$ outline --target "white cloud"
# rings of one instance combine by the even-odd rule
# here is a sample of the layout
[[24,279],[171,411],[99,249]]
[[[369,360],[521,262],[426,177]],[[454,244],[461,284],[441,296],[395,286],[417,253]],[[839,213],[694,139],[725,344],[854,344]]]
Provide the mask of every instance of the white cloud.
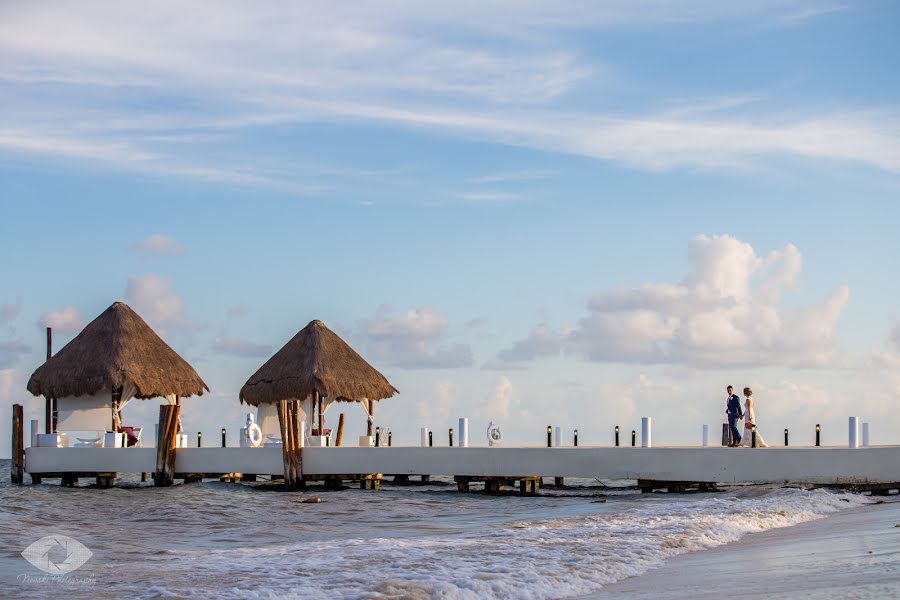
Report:
[[449,422],[451,412],[455,411],[459,405],[458,398],[458,390],[453,382],[445,380],[438,380],[433,383],[430,398],[416,400],[416,406],[419,423],[429,427],[436,432],[440,432],[440,427]]
[[507,376],[501,375],[490,394],[487,395],[482,405],[476,409],[476,416],[494,420],[508,420],[513,417],[512,410],[518,403],[513,394],[513,385]]
[[528,336],[499,353],[499,360],[518,361],[563,353],[582,355],[593,361],[682,364],[694,366],[824,366],[834,364],[838,356],[833,344],[834,328],[849,299],[849,289],[842,285],[819,304],[797,309],[780,308],[781,293],[797,284],[801,262],[799,250],[791,244],[762,258],[746,243],[729,236],[698,236],[689,243],[688,254],[691,270],[680,284],[648,284],[636,289],[605,291],[592,296],[587,305],[588,312],[575,326],[557,331],[545,325],[533,329]]
[[172,291],[172,284],[169,279],[153,274],[128,276],[125,292],[125,298],[129,305],[162,334],[173,333],[183,330],[190,329],[192,325],[185,315],[183,301]]
[[259,344],[249,341],[238,336],[223,334],[215,339],[211,344],[211,349],[216,352],[222,354],[240,357],[269,357],[272,353],[272,346],[265,344]]
[[[601,34],[610,26],[626,34],[649,27],[672,28],[688,24],[795,25],[837,8],[806,0],[730,3],[704,1],[681,3],[660,0],[641,2],[459,2],[444,7],[414,2],[373,2],[351,8],[330,2],[268,4],[264,8],[233,3],[156,3],[135,20],[129,6],[113,2],[79,2],[77,11],[42,1],[0,6],[0,52],[13,58],[0,77],[11,84],[0,120],[0,146],[13,153],[44,154],[138,172],[252,186],[277,187],[305,194],[319,193],[330,185],[298,176],[296,167],[272,168],[278,157],[237,149],[235,153],[208,152],[219,136],[234,136],[243,129],[315,121],[382,122],[479,140],[584,156],[645,169],[706,168],[749,168],[786,156],[855,163],[900,173],[900,120],[894,107],[884,111],[834,110],[789,110],[776,100],[771,113],[748,116],[727,103],[717,102],[715,119],[706,112],[672,113],[663,108],[643,107],[624,114],[616,108],[575,109],[566,101],[573,92],[588,93],[628,81],[577,42],[585,31]],[[149,90],[172,109],[165,115],[131,101],[136,90]],[[529,179],[534,173],[521,171],[482,177],[482,183]],[[516,199],[500,191],[468,195],[475,201]],[[95,89],[103,88],[102,111],[96,101]],[[186,24],[207,23],[201,31]]]
[[869,357],[869,365],[877,368],[896,369],[900,369],[900,324],[896,324],[889,333],[886,342],[882,348],[873,349]]
[[78,309],[70,305],[59,310],[47,313],[40,317],[37,323],[38,328],[43,330],[50,326],[54,332],[66,335],[73,335],[79,332],[86,324],[84,317]]
[[403,314],[394,316],[392,308],[387,306],[381,306],[371,318],[361,324],[360,333],[367,341],[369,351],[375,359],[391,365],[406,368],[454,368],[471,366],[474,362],[470,345],[459,343],[449,344],[440,342],[446,335],[449,324],[447,317],[434,309],[426,308],[412,309]]
[[141,253],[151,255],[176,256],[184,253],[185,247],[170,237],[162,234],[152,234],[134,245],[133,249]]

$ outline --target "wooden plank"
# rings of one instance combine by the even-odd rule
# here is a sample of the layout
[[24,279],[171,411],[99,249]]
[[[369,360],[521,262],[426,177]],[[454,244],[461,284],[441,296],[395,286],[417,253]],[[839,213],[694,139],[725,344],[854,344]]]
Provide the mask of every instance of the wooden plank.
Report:
[[25,464],[24,463],[25,456],[24,449],[24,429],[23,407],[19,404],[14,404],[12,416],[12,450],[11,473],[11,483],[17,485],[22,485],[24,481]]

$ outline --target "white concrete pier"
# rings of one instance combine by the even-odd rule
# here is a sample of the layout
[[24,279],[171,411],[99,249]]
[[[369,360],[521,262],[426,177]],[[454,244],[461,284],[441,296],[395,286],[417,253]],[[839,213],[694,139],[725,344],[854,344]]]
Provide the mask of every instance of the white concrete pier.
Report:
[[[464,448],[428,447],[359,448],[351,447],[307,447],[303,449],[303,474],[308,475],[329,475],[347,473],[376,473],[511,477],[528,476],[734,483],[743,482],[842,485],[900,482],[900,446],[873,446],[856,449],[846,447],[734,448],[712,447],[658,447],[648,448],[582,447],[555,448],[527,447]],[[26,473],[153,472],[157,451],[153,448],[109,449],[105,448],[26,448]],[[283,473],[282,449],[273,448],[181,448],[176,450],[175,473],[233,473],[279,475]]]

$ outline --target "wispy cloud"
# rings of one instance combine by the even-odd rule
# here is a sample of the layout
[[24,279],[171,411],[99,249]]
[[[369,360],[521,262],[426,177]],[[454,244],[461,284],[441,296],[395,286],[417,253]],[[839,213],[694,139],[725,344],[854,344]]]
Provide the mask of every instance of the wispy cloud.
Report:
[[[589,110],[568,101],[574,92],[618,84],[608,76],[612,67],[579,46],[573,30],[669,28],[690,24],[753,23],[798,25],[843,7],[802,0],[767,0],[751,4],[703,1],[573,2],[462,2],[446,7],[410,2],[374,2],[348,7],[325,2],[268,4],[264,7],[214,3],[153,3],[135,20],[129,5],[104,1],[80,3],[77,9],[41,2],[0,5],[0,52],[10,59],[0,63],[5,108],[0,117],[0,150],[13,155],[67,158],[92,168],[111,168],[159,176],[317,194],[345,184],[344,167],[352,180],[372,181],[378,175],[343,165],[311,173],[248,141],[257,129],[309,123],[380,123],[480,141],[575,155],[644,169],[717,168],[746,169],[785,157],[853,163],[900,173],[900,115],[892,108],[865,113],[853,108],[828,111],[780,108],[776,99],[762,107],[755,92],[709,98],[691,109],[685,99],[661,98],[660,105],[622,113],[599,105]],[[478,185],[527,181],[552,176],[549,172],[515,170],[473,178]],[[134,103],[136,91],[154,99],[152,103]],[[188,24],[205,21],[202,31]]]

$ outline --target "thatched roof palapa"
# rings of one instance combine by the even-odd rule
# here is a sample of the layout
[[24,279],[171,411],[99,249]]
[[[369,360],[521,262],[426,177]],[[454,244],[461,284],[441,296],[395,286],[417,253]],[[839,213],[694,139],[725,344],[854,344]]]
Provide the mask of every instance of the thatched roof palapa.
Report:
[[115,302],[88,325],[74,338],[32,374],[26,388],[33,394],[59,398],[94,394],[102,390],[114,390],[124,386],[126,381],[131,381],[137,389],[135,396],[144,399],[173,394],[183,397],[202,394],[210,389],[192,367],[156,334],[150,326],[125,303]]
[[290,340],[253,375],[241,389],[240,400],[256,406],[262,403],[273,403],[288,399],[305,399],[315,390],[322,396],[344,401],[380,400],[391,397],[398,392],[383,375],[368,363],[342,339],[318,320],[313,320]]

